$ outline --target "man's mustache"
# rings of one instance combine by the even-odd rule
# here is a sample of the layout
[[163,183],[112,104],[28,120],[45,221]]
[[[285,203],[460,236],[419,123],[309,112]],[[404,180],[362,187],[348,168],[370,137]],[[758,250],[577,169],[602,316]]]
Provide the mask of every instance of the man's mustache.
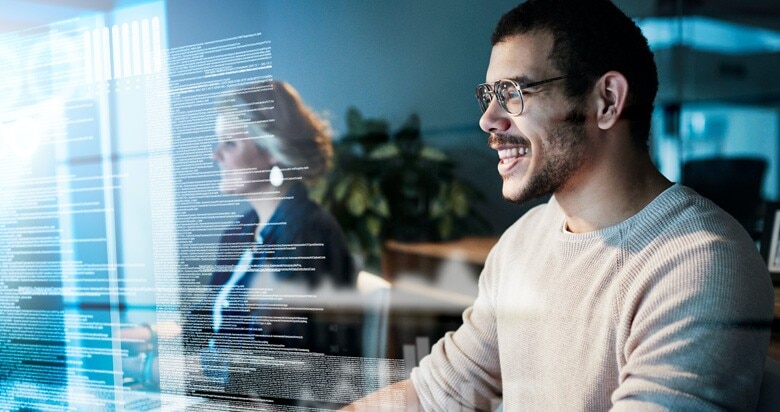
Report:
[[506,145],[524,145],[528,146],[529,142],[525,138],[518,136],[502,133],[491,133],[488,138],[488,145],[492,147],[493,146]]

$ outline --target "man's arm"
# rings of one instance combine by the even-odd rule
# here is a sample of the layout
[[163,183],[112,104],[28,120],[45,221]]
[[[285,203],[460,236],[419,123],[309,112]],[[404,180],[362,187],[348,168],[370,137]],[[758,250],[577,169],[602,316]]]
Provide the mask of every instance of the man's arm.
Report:
[[623,320],[629,333],[621,344],[625,365],[621,370],[620,385],[612,397],[614,411],[657,410],[752,410],[757,399],[770,333],[772,314],[772,289],[762,261],[752,258],[751,250],[724,250],[712,245],[709,249],[689,250],[685,258],[669,253],[673,257],[643,287],[629,289],[627,302]]
[[388,386],[359,400],[343,409],[347,411],[382,410],[416,411],[425,409],[436,410],[488,409],[501,395],[501,378],[496,327],[496,316],[493,300],[497,286],[492,275],[495,270],[494,249],[489,256],[479,279],[479,294],[473,305],[463,312],[463,324],[454,332],[449,332],[433,346],[431,353],[421,360],[419,367],[414,368],[410,378]]
[[465,310],[463,314],[463,324],[454,332],[449,332],[433,346],[431,351],[412,372],[411,378],[388,386],[357,401],[343,410],[350,411],[383,410],[414,411],[423,410],[423,403],[429,409],[436,410],[487,409],[500,396],[501,386],[500,369],[497,345],[496,320],[491,298],[488,270],[491,266],[490,259],[480,278],[480,289],[479,296],[472,307]]

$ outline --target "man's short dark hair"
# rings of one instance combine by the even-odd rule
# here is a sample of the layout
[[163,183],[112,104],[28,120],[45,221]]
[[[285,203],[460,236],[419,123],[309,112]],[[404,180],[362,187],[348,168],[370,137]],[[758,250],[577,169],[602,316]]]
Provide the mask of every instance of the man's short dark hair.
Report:
[[528,0],[502,16],[491,39],[493,46],[512,36],[536,31],[552,33],[554,40],[553,49],[549,57],[554,67],[566,75],[566,94],[580,102],[603,74],[611,70],[619,71],[627,78],[629,85],[629,94],[624,116],[631,120],[631,134],[638,146],[647,149],[653,104],[658,88],[657,68],[647,41],[636,24],[609,0]]

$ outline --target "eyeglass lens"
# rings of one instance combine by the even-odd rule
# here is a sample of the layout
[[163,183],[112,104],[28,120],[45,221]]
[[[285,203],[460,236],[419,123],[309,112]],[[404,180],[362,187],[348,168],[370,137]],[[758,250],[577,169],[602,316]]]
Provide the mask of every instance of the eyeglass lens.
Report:
[[493,85],[494,90],[491,90],[491,86],[486,84],[480,85],[477,89],[477,98],[483,112],[486,111],[495,93],[499,103],[504,110],[510,114],[517,115],[523,111],[523,100],[521,92],[514,82],[507,80],[500,80]]
[[504,109],[510,114],[516,115],[521,113],[523,109],[523,99],[520,90],[517,88],[515,83],[510,81],[502,80],[497,84],[499,99],[499,101],[503,103]]

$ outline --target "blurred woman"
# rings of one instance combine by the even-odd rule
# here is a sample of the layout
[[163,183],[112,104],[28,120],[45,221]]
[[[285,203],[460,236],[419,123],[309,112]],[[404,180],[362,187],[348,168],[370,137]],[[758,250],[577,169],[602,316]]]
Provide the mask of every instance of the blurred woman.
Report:
[[[305,183],[320,177],[326,172],[332,155],[331,136],[328,126],[305,105],[295,90],[286,83],[276,81],[253,85],[229,94],[220,102],[216,126],[218,141],[212,157],[220,169],[220,192],[242,196],[251,207],[241,218],[227,229],[221,238],[216,267],[211,279],[212,291],[219,291],[207,299],[212,306],[212,326],[215,333],[227,331],[238,332],[246,327],[246,303],[252,298],[246,294],[260,291],[283,290],[303,291],[302,286],[312,290],[325,284],[336,287],[354,287],[356,273],[342,231],[332,216],[309,198]],[[226,323],[231,316],[239,316],[238,322]],[[311,345],[312,336],[307,337],[300,343]],[[266,325],[267,331],[275,325]]]
[[[218,392],[226,391],[232,395],[267,396],[273,393],[268,382],[251,373],[225,373],[238,365],[258,367],[257,363],[247,359],[283,353],[287,357],[302,353],[315,353],[333,355],[359,355],[358,338],[344,336],[350,330],[348,326],[339,327],[324,320],[321,312],[307,308],[319,304],[312,298],[316,290],[354,287],[357,275],[342,232],[332,215],[309,199],[306,184],[326,173],[332,153],[330,131],[326,124],[306,107],[295,90],[286,83],[275,81],[250,86],[230,93],[219,104],[216,128],[218,141],[212,157],[220,169],[220,192],[243,197],[251,207],[221,237],[216,264],[205,299],[191,312],[184,330],[185,348],[206,348],[199,360],[207,379],[226,384]],[[204,325],[202,314],[211,312]]]
[[[212,156],[220,171],[219,189],[221,193],[242,197],[250,207],[239,219],[229,225],[220,238],[215,268],[202,296],[184,296],[189,301],[181,330],[175,324],[124,331],[124,338],[147,340],[154,348],[158,329],[161,337],[181,333],[187,360],[186,373],[188,393],[201,396],[232,399],[270,397],[279,392],[279,374],[295,370],[285,365],[290,359],[314,353],[321,355],[360,355],[358,333],[360,313],[353,317],[352,325],[335,325],[316,299],[319,290],[352,289],[356,283],[356,272],[341,229],[329,213],[308,197],[307,184],[327,172],[332,152],[330,131],[327,124],[306,107],[296,91],[286,83],[273,81],[248,86],[222,96],[218,102],[216,126],[217,143]],[[153,384],[167,372],[155,363],[148,370],[153,377],[142,380]],[[291,364],[302,364],[309,361],[298,359]],[[299,393],[285,395],[294,399]]]
[[[223,234],[217,267],[230,269],[241,253],[245,255],[252,247],[254,252],[253,267],[260,267],[272,274],[261,280],[258,272],[251,272],[250,278],[242,278],[240,282],[246,284],[272,282],[300,282],[314,288],[327,280],[338,286],[354,285],[353,264],[340,227],[328,212],[309,199],[305,183],[315,180],[327,171],[332,153],[330,132],[326,124],[306,107],[295,90],[286,83],[275,81],[251,86],[232,93],[222,100],[216,124],[218,143],[212,155],[221,172],[220,188],[221,192],[242,196],[252,208]],[[223,285],[225,276],[235,274],[235,270],[216,270],[212,280],[212,285]]]

